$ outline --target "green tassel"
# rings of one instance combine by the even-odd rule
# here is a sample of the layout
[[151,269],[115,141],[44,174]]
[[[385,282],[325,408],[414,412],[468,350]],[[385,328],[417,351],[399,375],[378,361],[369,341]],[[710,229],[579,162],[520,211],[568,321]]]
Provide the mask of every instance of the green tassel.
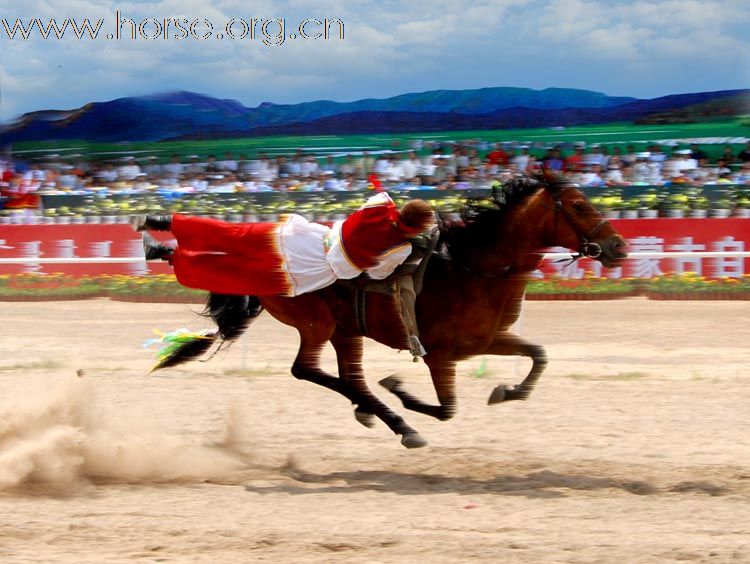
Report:
[[164,334],[158,331],[154,331],[161,336],[157,339],[150,339],[144,343],[144,348],[156,343],[162,346],[157,355],[157,362],[150,372],[163,368],[170,367],[182,364],[199,356],[208,350],[217,338],[217,333],[211,332],[192,332],[186,329],[182,329]]
[[477,378],[481,378],[487,375],[487,364],[486,357],[483,357],[480,364],[473,372],[473,376]]

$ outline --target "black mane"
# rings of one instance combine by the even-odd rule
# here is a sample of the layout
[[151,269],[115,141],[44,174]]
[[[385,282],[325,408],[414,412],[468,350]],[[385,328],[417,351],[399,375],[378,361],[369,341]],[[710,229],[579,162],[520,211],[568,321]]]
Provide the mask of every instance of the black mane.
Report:
[[496,237],[498,223],[507,211],[526,201],[531,195],[548,186],[544,180],[529,176],[521,176],[493,186],[491,195],[487,197],[475,198],[470,198],[465,201],[461,211],[462,224],[448,226],[442,229],[442,235],[441,239],[447,246],[451,256],[460,255],[464,249],[471,248],[488,244]]

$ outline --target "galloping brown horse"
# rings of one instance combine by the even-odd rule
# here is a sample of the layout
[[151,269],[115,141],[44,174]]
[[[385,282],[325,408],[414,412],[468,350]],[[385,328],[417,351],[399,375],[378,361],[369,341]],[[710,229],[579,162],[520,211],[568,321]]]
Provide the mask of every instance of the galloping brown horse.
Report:
[[[490,393],[489,404],[527,398],[547,363],[544,349],[507,331],[519,317],[528,275],[541,264],[543,249],[557,246],[572,249],[580,255],[595,258],[608,267],[619,265],[626,256],[624,240],[575,186],[561,177],[522,178],[509,181],[484,201],[468,201],[462,223],[441,227],[440,246],[442,252],[429,260],[416,306],[421,340],[428,353],[425,357],[440,404],[430,406],[407,393],[399,380],[392,376],[380,382],[409,409],[444,420],[451,418],[456,411],[455,370],[457,362],[476,355],[518,355],[530,357],[533,365],[525,379],[515,387],[498,386]],[[353,285],[337,283],[319,291],[291,298],[261,296],[260,303],[274,318],[297,329],[302,341],[291,371],[293,375],[339,392],[356,405],[355,416],[362,423],[371,427],[375,415],[402,438],[402,445],[411,448],[427,444],[421,436],[368,389],[362,368],[363,334],[355,309],[357,289]],[[366,301],[366,336],[395,349],[406,349],[406,337],[397,320],[393,297],[368,291]],[[215,296],[208,308],[224,338],[235,339],[258,309],[246,309],[248,297]],[[319,366],[321,350],[330,341],[337,355],[338,377],[325,373]]]

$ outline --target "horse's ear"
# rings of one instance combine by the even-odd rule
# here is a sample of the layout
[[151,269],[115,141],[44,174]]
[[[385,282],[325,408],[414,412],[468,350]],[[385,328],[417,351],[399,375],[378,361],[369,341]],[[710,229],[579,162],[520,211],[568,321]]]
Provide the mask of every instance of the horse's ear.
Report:
[[498,207],[502,208],[506,203],[506,195],[503,189],[503,184],[499,181],[494,181],[491,185],[491,199]]
[[560,172],[548,169],[544,169],[542,174],[543,174],[544,183],[548,186],[550,190],[554,191],[564,185],[570,184],[570,181]]
[[491,183],[491,199],[496,202],[497,197],[500,192],[502,188],[502,183],[496,180]]

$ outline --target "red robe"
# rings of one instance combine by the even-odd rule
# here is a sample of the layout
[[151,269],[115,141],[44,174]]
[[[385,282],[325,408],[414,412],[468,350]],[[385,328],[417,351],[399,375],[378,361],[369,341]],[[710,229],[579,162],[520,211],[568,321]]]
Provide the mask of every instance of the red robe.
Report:
[[365,270],[374,266],[382,254],[395,247],[404,245],[408,240],[403,231],[396,226],[400,216],[396,205],[384,193],[383,197],[377,196],[371,199],[370,203],[347,218],[341,226],[341,245],[349,261],[359,269]]
[[290,290],[289,281],[283,270],[283,257],[278,248],[278,237],[279,223],[234,224],[207,218],[191,217],[175,214],[172,220],[172,231],[178,242],[171,261],[178,281],[184,286],[207,290],[215,293],[241,295],[286,295]]
[[384,192],[368,200],[365,206],[345,220],[340,226],[340,240],[336,236],[339,231],[307,222],[299,216],[293,216],[289,221],[280,223],[236,224],[205,218],[189,217],[177,214],[173,216],[171,230],[178,242],[172,261],[176,277],[182,285],[222,294],[247,295],[283,295],[292,296],[322,288],[332,283],[338,278],[351,278],[370,268],[378,267],[373,276],[384,277],[406,258],[411,248],[408,241],[415,233],[398,225],[399,213],[395,205]]

